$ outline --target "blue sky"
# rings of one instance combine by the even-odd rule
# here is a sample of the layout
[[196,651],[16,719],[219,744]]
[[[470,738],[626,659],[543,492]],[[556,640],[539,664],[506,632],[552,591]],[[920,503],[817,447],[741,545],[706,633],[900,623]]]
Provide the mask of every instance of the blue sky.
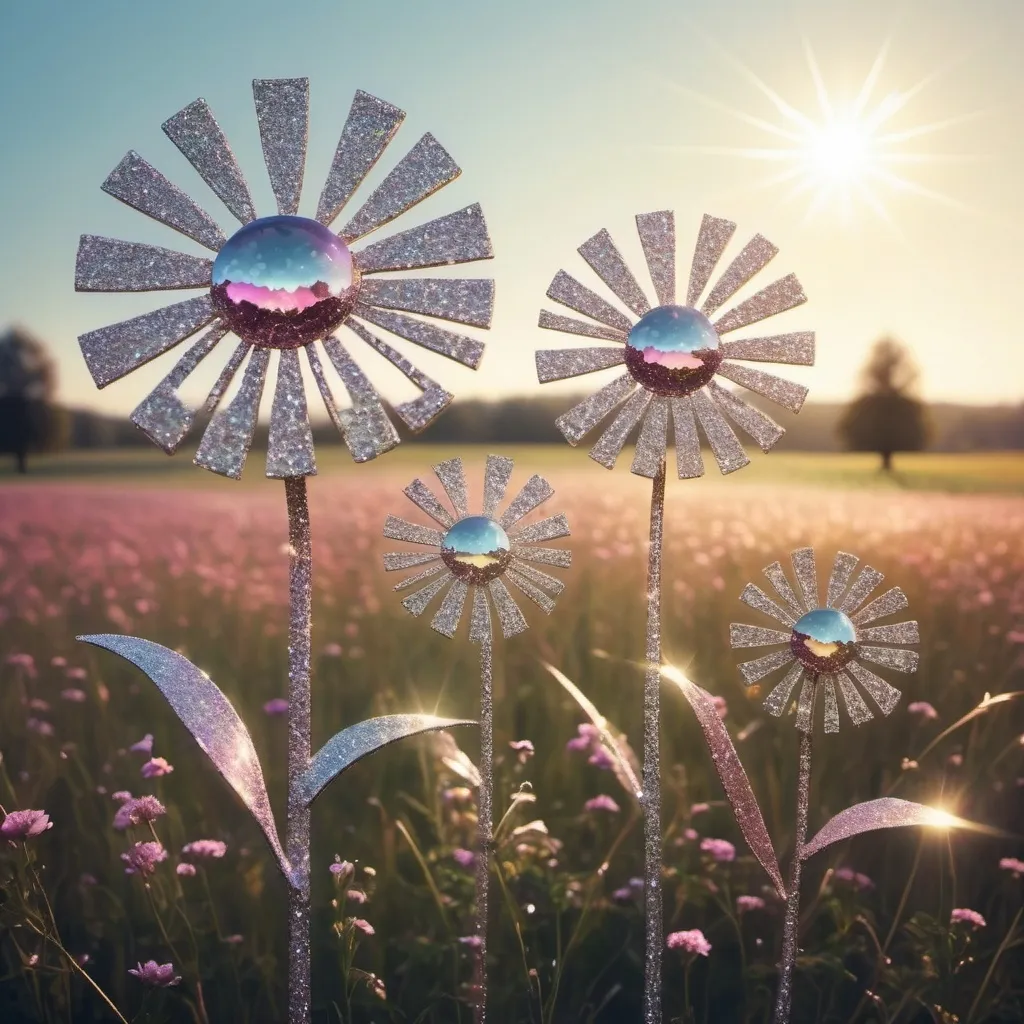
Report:
[[[559,337],[535,327],[547,286],[559,266],[594,284],[575,247],[601,227],[608,227],[630,260],[641,261],[632,215],[672,207],[685,266],[703,212],[738,221],[737,245],[761,231],[782,249],[757,286],[795,270],[811,302],[770,322],[771,330],[817,330],[818,365],[790,372],[823,401],[848,396],[870,341],[890,330],[914,348],[928,398],[977,402],[1020,400],[1024,373],[1019,314],[1024,92],[1024,5],[1018,0],[791,1],[723,0],[702,4],[653,0],[556,0],[342,3],[337,0],[250,1],[178,0],[174,3],[35,1],[5,10],[0,79],[4,149],[0,211],[5,233],[0,320],[21,322],[50,342],[59,360],[61,397],[71,404],[127,413],[168,368],[168,357],[97,393],[77,349],[76,335],[193,294],[106,296],[74,294],[73,273],[78,234],[94,233],[200,252],[192,243],[102,194],[99,185],[128,149],[137,149],[231,230],[231,218],[160,130],[160,123],[198,96],[206,97],[234,147],[261,214],[274,212],[259,145],[250,84],[254,76],[311,78],[311,135],[302,212],[311,215],[353,93],[360,87],[409,112],[376,177],[429,129],[464,168],[462,177],[395,224],[397,229],[480,200],[485,210],[498,258],[468,273],[497,279],[496,316],[483,363],[476,373],[427,354],[416,361],[459,396],[538,392],[532,351],[559,345]],[[896,148],[913,159],[896,170],[945,202],[884,186],[876,191],[891,224],[859,200],[849,220],[829,204],[809,218],[807,196],[787,199],[789,185],[762,185],[782,167],[718,151],[778,145],[780,139],[723,108],[777,124],[785,120],[738,65],[746,67],[798,109],[819,117],[803,39],[815,52],[830,96],[839,104],[855,96],[884,41],[890,48],[874,92],[876,100],[933,76],[888,125],[900,132],[952,118],[954,123]],[[580,381],[542,389],[580,391]]]

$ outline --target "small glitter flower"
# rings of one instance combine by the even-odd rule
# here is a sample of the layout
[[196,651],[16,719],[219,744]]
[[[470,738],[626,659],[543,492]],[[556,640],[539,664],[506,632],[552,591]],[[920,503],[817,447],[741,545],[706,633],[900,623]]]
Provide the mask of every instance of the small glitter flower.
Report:
[[521,527],[515,524],[553,495],[552,487],[536,474],[524,486],[501,516],[494,516],[503,498],[514,465],[511,459],[490,454],[486,463],[483,508],[481,514],[468,513],[465,477],[461,459],[453,459],[433,467],[454,509],[454,516],[418,478],[405,489],[405,494],[424,512],[445,528],[443,532],[388,515],[384,528],[384,537],[437,548],[437,554],[389,553],[383,556],[386,571],[403,570],[418,566],[427,567],[394,587],[400,591],[431,577],[438,577],[403,600],[403,606],[416,617],[424,612],[434,597],[448,589],[430,625],[445,636],[454,637],[470,588],[474,590],[470,626],[470,640],[480,643],[491,639],[491,618],[486,593],[495,607],[504,636],[508,637],[524,631],[528,625],[505,583],[505,578],[549,614],[565,584],[527,563],[533,562],[564,567],[571,563],[569,551],[533,546],[541,542],[569,535],[566,516],[558,514]]
[[951,924],[962,923],[971,925],[974,929],[978,929],[986,927],[987,923],[984,917],[976,911],[966,908],[957,908],[952,911],[951,918]]
[[906,608],[908,603],[900,587],[893,588],[869,603],[863,603],[885,577],[866,564],[850,582],[859,559],[842,551],[835,555],[824,604],[820,600],[813,549],[805,548],[792,552],[792,563],[801,596],[797,597],[779,561],[763,570],[783,604],[778,604],[754,584],[749,584],[739,597],[744,603],[788,626],[788,632],[748,625],[732,624],[729,629],[733,648],[780,646],[779,650],[738,666],[748,686],[789,665],[788,671],[770,692],[764,703],[770,713],[780,717],[789,707],[798,683],[802,682],[796,706],[796,727],[802,731],[811,731],[816,691],[822,691],[824,699],[824,726],[826,733],[838,732],[840,722],[837,688],[853,725],[860,725],[875,716],[854,684],[859,684],[885,716],[897,705],[901,692],[861,664],[864,660],[901,672],[915,672],[919,655],[900,646],[920,642],[917,621],[871,626],[867,624]]
[[149,960],[145,964],[139,963],[135,969],[129,969],[128,973],[134,976],[144,983],[156,987],[167,987],[176,985],[180,983],[181,977],[175,975],[173,963],[158,964],[153,960]]
[[632,473],[654,478],[666,455],[670,411],[674,427],[678,477],[699,477],[704,471],[697,428],[699,423],[723,474],[739,469],[750,463],[728,420],[740,426],[766,452],[785,432],[778,424],[716,381],[719,376],[766,397],[796,413],[802,406],[808,389],[732,360],[811,365],[814,357],[814,335],[810,331],[722,342],[719,337],[805,303],[806,297],[794,274],[780,279],[739,304],[712,323],[709,318],[777,254],[777,248],[758,234],[739,252],[697,309],[718,261],[735,231],[736,224],[709,216],[703,217],[690,272],[686,305],[676,305],[675,284],[676,249],[674,215],[670,210],[636,216],[637,227],[659,305],[653,307],[605,229],[579,246],[579,253],[633,317],[629,316],[565,272],[559,270],[547,293],[549,298],[592,319],[583,321],[542,310],[538,326],[575,335],[622,343],[623,348],[599,347],[537,351],[537,373],[542,384],[624,364],[627,371],[555,421],[566,439],[574,446],[618,405],[622,408],[591,450],[589,456],[611,470],[632,430],[641,423]]
[[38,836],[54,826],[47,813],[42,810],[14,810],[7,814],[0,826],[0,837],[12,841],[24,841]]
[[[401,110],[361,91],[356,93],[314,219],[297,216],[307,147],[309,79],[255,80],[253,90],[264,154],[278,213],[258,220],[247,185],[224,136],[204,99],[194,101],[162,125],[165,133],[243,226],[228,238],[210,216],[137,153],[131,150],[103,183],[103,191],[217,253],[214,261],[162,248],[91,235],[82,235],[76,265],[76,291],[105,292],[204,289],[198,296],[81,336],[78,341],[96,385],[104,388],[203,329],[208,328],[132,414],[132,421],[167,453],[176,451],[198,413],[179,398],[179,388],[229,331],[239,338],[202,408],[213,415],[194,458],[197,465],[237,479],[251,444],[273,352],[278,352],[266,471],[271,478],[306,476],[317,472],[299,353],[301,349],[330,416],[356,461],[366,461],[396,446],[399,439],[376,390],[346,347],[374,350],[407,377],[423,394],[394,408],[409,429],[422,430],[453,398],[377,334],[374,327],[476,369],[484,347],[478,340],[439,327],[410,313],[487,328],[493,311],[493,281],[472,279],[373,277],[380,273],[484,260],[493,256],[480,206],[473,205],[351,251],[353,243],[395,219],[460,175],[460,169],[432,135],[426,133],[384,178],[337,234],[330,227],[391,141],[406,115]],[[234,399],[218,408],[238,371],[243,379]],[[352,406],[340,410],[334,392],[344,387]],[[333,333],[344,325],[352,332],[345,344]]]
[[143,765],[141,769],[141,774],[143,778],[149,779],[163,776],[171,773],[175,769],[165,759],[161,757],[152,758]]
[[666,944],[669,949],[680,950],[687,954],[708,957],[712,947],[700,929],[692,929],[669,933],[666,937]]
[[584,809],[588,812],[598,812],[617,813],[621,810],[619,806],[612,797],[605,794],[601,794],[597,796],[589,799],[585,802]]
[[121,853],[121,858],[126,864],[125,873],[129,875],[138,874],[145,876],[154,874],[157,864],[167,859],[167,852],[160,842],[149,841],[151,842],[137,842],[125,853]]
[[713,838],[706,838],[701,841],[700,846],[701,851],[707,853],[716,862],[722,863],[734,861],[736,852],[733,844],[725,840]]
[[137,798],[130,797],[121,804],[113,820],[113,827],[121,831],[144,822],[152,822],[166,813],[166,808],[156,797],[149,795],[144,795]]
[[223,841],[204,839],[187,843],[182,849],[182,856],[193,860],[218,859],[225,857],[227,846]]

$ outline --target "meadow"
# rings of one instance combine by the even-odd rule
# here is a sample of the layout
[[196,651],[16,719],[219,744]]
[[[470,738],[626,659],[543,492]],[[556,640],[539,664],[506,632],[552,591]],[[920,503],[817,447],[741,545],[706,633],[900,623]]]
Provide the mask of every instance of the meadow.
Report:
[[[287,681],[287,534],[282,485],[261,479],[258,455],[241,485],[209,477],[188,462],[142,451],[44,460],[27,480],[4,476],[0,490],[0,807],[45,810],[53,827],[26,841],[0,844],[0,1018],[4,1023],[118,1020],[160,1022],[281,1021],[285,978],[285,887],[257,829],[147,678],[115,656],[74,642],[78,633],[131,633],[182,651],[228,694],[251,730],[278,814],[285,808],[286,719],[279,712]],[[887,794],[938,805],[981,828],[876,831],[839,845],[808,863],[793,1020],[858,1024],[976,1024],[1024,1020],[1024,845],[1021,810],[1024,777],[1024,549],[1024,459],[1019,455],[898,456],[894,478],[880,475],[870,457],[778,453],[729,478],[668,482],[663,643],[665,658],[723,701],[722,712],[782,858],[791,850],[797,738],[791,718],[774,719],[760,706],[766,690],[742,685],[728,623],[760,620],[736,598],[767,564],[813,544],[822,576],[837,549],[856,553],[906,592],[921,631],[919,672],[889,679],[905,692],[891,716],[817,738],[810,831],[849,804]],[[581,729],[587,718],[544,665],[561,669],[640,750],[649,482],[628,474],[628,455],[613,475],[568,448],[496,449],[517,459],[509,496],[536,471],[548,477],[557,492],[534,516],[565,512],[572,527],[566,588],[549,618],[521,599],[530,631],[495,646],[497,870],[492,880],[491,1001],[499,1024],[638,1021],[642,978],[642,839],[638,807]],[[474,800],[466,762],[477,757],[472,728],[393,745],[351,769],[313,804],[314,996],[316,1024],[470,1023]],[[373,464],[355,468],[328,450],[310,487],[314,564],[314,749],[342,727],[376,714],[418,710],[473,718],[479,677],[466,626],[450,641],[404,611],[380,555],[404,546],[380,537],[387,512],[425,523],[401,488],[453,453],[466,457],[471,503],[479,502],[484,453],[408,445]],[[667,683],[662,698],[666,931],[700,929],[711,948],[706,958],[666,949],[664,1000],[667,1021],[756,1023],[770,1019],[782,908],[733,821],[691,709]],[[126,874],[125,852],[137,841],[159,841],[169,854],[150,875]],[[120,814],[126,794],[154,796],[164,811],[134,825]],[[147,960],[173,964],[174,985],[148,985],[128,971]],[[952,922],[966,908],[981,916]]]

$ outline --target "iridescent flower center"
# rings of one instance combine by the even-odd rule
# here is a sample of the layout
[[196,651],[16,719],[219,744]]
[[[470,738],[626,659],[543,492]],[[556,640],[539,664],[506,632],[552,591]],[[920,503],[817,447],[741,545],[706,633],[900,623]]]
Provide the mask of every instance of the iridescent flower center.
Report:
[[669,305],[654,308],[644,315],[631,329],[626,344],[626,365],[635,380],[648,390],[660,395],[678,397],[690,394],[707,384],[712,379],[722,360],[718,335],[707,317],[692,307]]
[[236,335],[254,345],[281,349],[299,347],[330,334],[353,309],[358,289],[358,274],[347,245],[328,228],[315,221],[297,216],[275,216],[254,220],[237,231],[220,250],[212,270],[212,297],[216,310]]
[[856,631],[853,623],[845,613],[836,609],[818,608],[803,615],[792,627],[791,650],[806,668],[815,673],[833,673],[856,657]]
[[471,584],[481,584],[497,577],[505,570],[511,558],[511,545],[505,530],[495,521],[485,515],[463,517],[445,532],[440,549],[442,559],[456,578]]

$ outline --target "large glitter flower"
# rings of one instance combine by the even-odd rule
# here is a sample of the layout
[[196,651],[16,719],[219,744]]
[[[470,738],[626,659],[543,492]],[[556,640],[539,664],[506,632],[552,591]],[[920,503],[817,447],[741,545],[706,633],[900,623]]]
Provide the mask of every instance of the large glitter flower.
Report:
[[[493,302],[492,280],[372,277],[382,272],[424,268],[491,258],[492,252],[481,209],[475,204],[352,251],[351,244],[385,225],[457,177],[461,170],[431,134],[424,135],[390,172],[337,234],[329,228],[382,154],[406,115],[399,108],[357,91],[313,219],[297,216],[307,146],[309,85],[304,79],[254,80],[253,89],[262,145],[279,215],[257,219],[246,182],[205,100],[196,100],[165,123],[162,129],[243,226],[228,239],[209,215],[134,151],[129,152],[101,186],[108,193],[216,252],[214,261],[153,246],[90,235],[82,236],[76,265],[76,290],[123,292],[203,287],[205,294],[81,336],[80,346],[96,385],[103,388],[206,327],[206,331],[132,414],[132,421],[169,454],[181,444],[198,410],[188,408],[176,392],[228,331],[240,338],[204,404],[204,411],[214,414],[195,455],[196,464],[230,477],[239,478],[252,439],[273,349],[279,352],[270,428],[267,476],[285,478],[315,474],[316,466],[299,356],[302,349],[329,413],[356,461],[366,461],[394,447],[399,439],[375,389],[334,331],[343,325],[403,373],[423,394],[394,408],[412,430],[421,430],[453,397],[370,329],[369,324],[476,369],[482,354],[483,343],[406,314],[416,313],[478,327],[489,327]],[[351,406],[340,410],[320,353],[322,349],[350,397]],[[224,408],[214,412],[246,358],[240,388]]]
[[524,525],[517,523],[554,493],[547,481],[534,474],[500,516],[495,513],[503,498],[514,466],[511,458],[489,455],[486,463],[482,512],[468,513],[466,482],[461,459],[450,460],[433,467],[454,509],[454,516],[422,481],[416,478],[403,492],[445,530],[426,527],[389,515],[384,526],[384,537],[436,548],[436,553],[393,552],[384,555],[384,568],[389,571],[427,567],[394,587],[399,592],[434,576],[439,577],[402,600],[404,607],[416,617],[424,612],[434,597],[449,588],[431,623],[435,630],[451,638],[456,632],[470,587],[474,590],[469,639],[480,644],[491,639],[491,622],[487,594],[494,606],[505,638],[526,630],[527,622],[503,580],[507,580],[549,614],[565,584],[528,563],[567,567],[572,562],[569,550],[535,546],[569,534],[568,522],[562,513]]
[[907,607],[907,598],[899,587],[892,588],[865,606],[864,602],[885,577],[866,564],[850,582],[859,560],[853,555],[838,551],[833,563],[824,604],[820,601],[814,553],[810,547],[793,551],[791,559],[800,594],[798,598],[779,561],[763,570],[783,604],[778,604],[756,585],[750,583],[739,597],[744,603],[786,625],[788,632],[742,624],[730,625],[731,644],[735,648],[781,646],[779,650],[738,666],[748,686],[789,665],[788,671],[770,692],[764,703],[771,714],[781,716],[790,706],[796,686],[802,681],[796,707],[796,726],[803,731],[811,730],[815,689],[821,688],[824,701],[824,731],[837,733],[840,722],[837,688],[851,721],[857,726],[873,718],[873,712],[856,687],[858,683],[885,716],[897,705],[901,692],[862,664],[863,660],[904,673],[916,671],[918,654],[899,645],[919,643],[918,622],[910,621],[886,625],[867,625]]
[[768,240],[757,234],[734,258],[697,308],[714,270],[736,227],[732,222],[704,215],[690,272],[686,305],[675,304],[675,224],[671,210],[637,215],[637,227],[659,305],[653,308],[605,229],[581,245],[578,251],[616,297],[635,315],[633,319],[565,272],[559,270],[547,293],[548,297],[593,319],[587,322],[542,310],[538,323],[541,327],[625,344],[620,348],[603,347],[541,350],[535,356],[541,383],[568,378],[625,363],[627,371],[559,418],[556,425],[574,446],[613,409],[625,403],[589,453],[592,458],[611,469],[632,430],[642,422],[631,472],[654,479],[666,455],[670,409],[674,428],[678,477],[700,477],[704,470],[697,427],[699,422],[721,471],[728,474],[750,462],[728,421],[733,420],[767,452],[785,432],[778,424],[716,381],[721,376],[796,412],[802,407],[808,389],[732,360],[812,365],[815,334],[806,332],[724,341],[719,337],[806,302],[806,297],[794,274],[782,277],[712,322],[709,318],[779,252]]

